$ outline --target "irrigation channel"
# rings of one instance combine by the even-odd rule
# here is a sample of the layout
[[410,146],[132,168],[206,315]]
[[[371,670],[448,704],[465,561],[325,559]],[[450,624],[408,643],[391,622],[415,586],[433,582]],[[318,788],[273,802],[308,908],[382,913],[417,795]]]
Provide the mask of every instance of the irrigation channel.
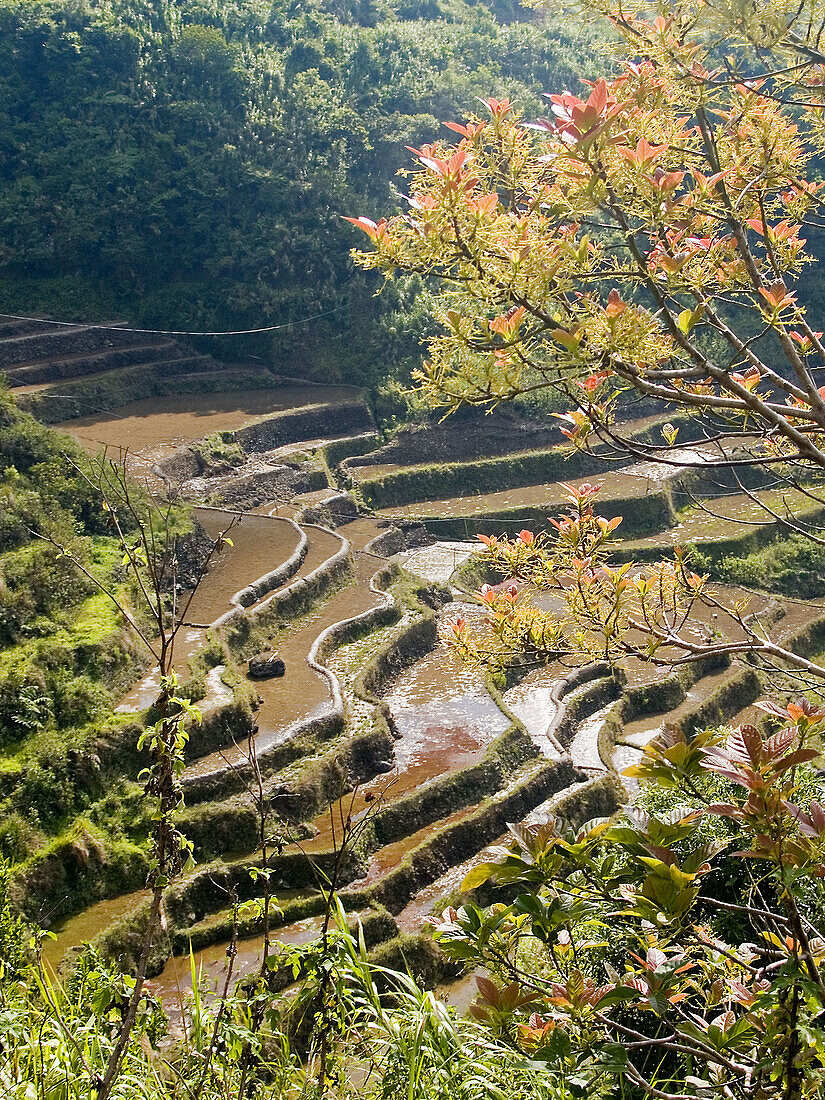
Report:
[[[617,776],[668,721],[689,730],[751,716],[763,686],[745,665],[695,666],[670,675],[639,663],[617,678],[606,667],[533,669],[499,690],[479,672],[458,667],[439,635],[454,617],[482,614],[462,578],[478,533],[540,528],[563,504],[562,482],[585,479],[601,483],[600,512],[624,517],[616,553],[650,558],[687,539],[706,551],[739,552],[777,536],[783,525],[762,523],[753,498],[702,478],[701,469],[606,463],[587,455],[566,456],[553,430],[515,423],[426,426],[381,439],[359,391],[341,387],[273,385],[235,392],[156,396],[118,405],[113,412],[89,413],[80,382],[72,380],[76,417],[57,424],[88,448],[128,446],[133,470],[154,485],[167,484],[195,504],[194,517],[211,539],[235,517],[232,543],[213,564],[188,610],[176,658],[182,678],[200,667],[203,721],[192,733],[183,780],[186,800],[183,827],[195,844],[198,865],[165,896],[166,931],[153,959],[153,988],[173,1012],[190,981],[189,950],[208,985],[222,983],[233,925],[231,892],[242,902],[261,894],[255,874],[257,822],[248,745],[254,742],[264,800],[289,828],[270,863],[277,904],[272,941],[299,945],[318,931],[322,906],[318,875],[331,867],[343,819],[369,819],[342,870],[341,898],[348,913],[362,921],[367,943],[385,961],[404,961],[434,982],[444,977],[423,930],[425,917],[456,896],[465,872],[505,835],[507,823],[562,815],[573,821],[613,812],[633,791]],[[88,939],[128,962],[147,898],[139,891],[96,902],[55,922],[46,957],[56,967]],[[811,653],[825,648],[825,608],[754,594],[748,609]],[[234,972],[238,978],[258,965],[261,947],[259,918],[242,916]],[[284,678],[249,680],[246,660],[261,650],[276,651],[287,667]],[[751,491],[786,513],[819,515],[810,500],[757,485]],[[138,715],[152,703],[158,682],[148,674],[119,702],[119,711]],[[60,381],[27,383],[26,392],[40,410]],[[655,417],[630,426],[643,439],[658,431]],[[692,497],[714,498],[710,512],[690,508]],[[684,462],[701,463],[703,451],[685,444]],[[698,632],[728,628],[711,621],[695,624]]]

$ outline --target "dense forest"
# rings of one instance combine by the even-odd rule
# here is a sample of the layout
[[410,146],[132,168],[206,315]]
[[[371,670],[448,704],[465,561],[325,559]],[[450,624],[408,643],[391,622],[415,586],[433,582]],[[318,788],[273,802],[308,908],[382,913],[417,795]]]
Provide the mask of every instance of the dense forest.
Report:
[[253,353],[272,358],[284,372],[370,381],[420,353],[418,337],[426,324],[426,298],[416,280],[390,288],[376,301],[377,280],[358,274],[347,256],[357,235],[340,216],[397,206],[396,173],[407,157],[404,147],[436,139],[441,120],[464,116],[479,96],[510,94],[530,112],[538,109],[540,91],[574,83],[582,53],[574,19],[529,12],[506,0],[488,5],[460,0],[323,0],[136,2],[4,2],[0,11],[0,310],[22,313],[36,309],[64,319],[105,320],[121,317],[151,327],[218,330],[285,324],[324,313],[319,319],[243,345],[237,340],[216,347],[225,359]]

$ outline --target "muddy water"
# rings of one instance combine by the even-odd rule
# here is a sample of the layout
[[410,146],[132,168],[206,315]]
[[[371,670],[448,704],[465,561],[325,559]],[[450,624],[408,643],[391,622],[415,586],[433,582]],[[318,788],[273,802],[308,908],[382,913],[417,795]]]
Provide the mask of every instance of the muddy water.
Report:
[[457,823],[467,818],[476,811],[476,806],[464,807],[441,819],[434,825],[427,825],[403,838],[379,849],[371,858],[366,876],[358,881],[357,886],[373,886],[401,864],[405,856],[427,840],[435,829],[440,829]]
[[[369,589],[369,581],[375,570],[375,562],[373,558],[357,557],[355,563],[355,579],[312,610],[275,640],[275,648],[287,666],[284,678],[255,682],[260,704],[256,717],[259,729],[256,741],[259,752],[278,743],[299,720],[324,713],[330,707],[330,692],[328,680],[308,665],[307,654],[318,635],[330,625],[384,604],[385,600]],[[298,576],[304,575],[342,546],[340,538],[332,533],[309,528],[310,550]],[[243,750],[232,748],[202,758],[186,769],[186,775],[203,775],[243,761],[245,757]]]
[[[285,679],[262,681],[256,684],[261,705],[258,721],[262,737],[272,736],[308,712],[323,711],[329,697],[327,681],[308,666],[306,656],[315,637],[329,624],[347,616],[347,608],[362,605],[361,610],[378,600],[365,583],[343,589],[301,621],[297,630],[289,631],[277,648],[289,667]],[[297,537],[291,525],[264,515],[247,515],[240,527],[230,532],[236,547],[228,550],[205,580],[196,597],[207,621],[230,609],[229,596],[283,561],[283,553],[297,545]],[[331,557],[342,545],[341,539],[331,532],[309,527],[307,555],[293,580],[306,575]],[[137,711],[149,706],[157,696],[160,675],[153,670],[132,688],[119,705],[118,710]],[[175,667],[182,674],[192,653],[204,642],[205,630],[193,627],[183,627],[176,644]],[[223,754],[214,754],[192,766],[196,773],[210,772],[223,763]],[[223,529],[225,513],[203,509],[208,525]],[[371,559],[356,570],[360,582],[375,569]],[[252,607],[258,606],[269,598],[269,594]],[[281,545],[281,556],[272,546]],[[291,533],[292,543],[286,546]]]
[[[478,761],[492,741],[508,724],[476,675],[456,666],[441,646],[398,677],[386,696],[401,738],[395,744],[396,772],[378,777],[335,811],[356,817],[368,808],[364,795],[386,791],[387,802],[417,789],[428,780]],[[229,430],[281,408],[352,396],[352,391],[311,387],[246,394],[201,395],[154,400],[67,425],[92,450],[102,442],[132,447],[146,464],[154,462],[176,447],[217,429]],[[323,628],[382,603],[367,583],[378,564],[373,556],[356,554],[356,581],[335,593],[274,641],[287,666],[286,678],[260,683],[259,749],[278,742],[300,720],[329,708],[329,683],[306,665],[306,654]],[[258,514],[232,533],[235,549],[217,562],[198,597],[204,602],[189,618],[209,622],[228,607],[229,597],[242,586],[278,565],[293,545],[285,535],[276,548],[275,521]],[[565,491],[558,485],[531,487],[392,510],[386,514],[472,514],[495,508],[561,503]],[[507,700],[537,740],[546,732],[550,689],[559,670],[547,669],[522,683]],[[135,894],[96,906],[67,923],[53,952],[59,957],[66,944],[90,937],[134,905]],[[375,883],[436,828],[472,812],[466,808],[375,853],[365,881]],[[597,478],[611,497],[644,495],[657,490],[662,469],[639,466]],[[464,877],[468,865],[461,865],[424,890],[404,911],[401,922],[403,929],[418,930],[426,912]],[[429,579],[446,580],[464,549],[441,547],[410,555],[407,566]],[[597,740],[603,711],[581,725],[570,748],[575,760],[596,768]],[[171,961],[154,988],[172,1004],[189,982],[188,958]],[[310,529],[309,553],[299,573],[305,575],[332,555],[341,544],[337,535]],[[226,967],[225,945],[215,945],[197,956],[210,984],[222,983]],[[359,550],[382,529],[366,517],[349,524],[342,532]],[[260,937],[241,943],[235,976],[254,970],[259,961]],[[304,943],[317,933],[317,920],[310,918],[276,934],[282,942]],[[316,820],[317,834],[304,848],[318,851],[330,848],[334,835],[328,814]],[[207,773],[242,755],[218,753],[195,763],[189,773]],[[185,662],[188,654],[202,642],[202,632],[194,630],[183,634],[177,660]],[[157,687],[148,679],[136,688],[132,702],[151,702]],[[694,688],[690,707],[716,686],[710,676]],[[637,677],[651,680],[664,674],[647,666]],[[638,756],[638,750],[619,745],[617,762],[621,767],[622,754]],[[648,719],[648,740],[661,719]],[[259,510],[277,514],[277,507]]]
[[676,708],[659,715],[646,715],[638,719],[628,722],[624,725],[621,740],[643,747],[656,735],[661,732],[665,724],[677,725],[681,719],[695,710],[698,705],[711,695],[718,688],[731,678],[733,674],[729,668],[725,670],[707,675],[698,681],[688,690],[684,699]]
[[437,998],[454,1009],[461,1015],[467,1015],[471,1006],[476,1000],[479,994],[476,978],[480,976],[486,976],[487,972],[483,970],[477,970],[451,983],[441,984],[435,987],[434,992]]
[[[227,545],[211,560],[208,572],[185,610],[187,623],[208,625],[231,608],[231,598],[242,588],[278,568],[298,547],[300,536],[295,527],[287,521],[269,516],[247,515],[239,517],[227,536],[232,541],[232,546]],[[218,509],[197,508],[194,516],[213,540],[230,526],[234,515]],[[181,611],[187,597],[181,599]]]
[[44,941],[42,953],[45,963],[55,970],[66,951],[92,939],[104,929],[122,917],[132,912],[151,896],[149,890],[141,890],[95,903],[80,913],[55,923],[50,930],[58,937]]
[[477,760],[492,740],[504,731],[509,723],[487,691],[479,673],[458,664],[442,643],[410,669],[401,674],[383,698],[390,708],[401,738],[395,745],[399,770],[417,775],[416,786],[425,778],[455,770]]
[[[509,831],[463,862],[447,869],[442,876],[420,890],[395,918],[400,931],[404,933],[419,933],[426,927],[427,917],[440,915],[446,904],[446,898],[452,905],[460,893],[462,884],[468,873],[480,863],[495,861],[514,840]],[[530,824],[547,821],[550,811],[544,803],[535,810],[524,820]]]
[[[160,671],[154,666],[148,673],[137,682],[123,698],[115,709],[119,712],[140,712],[154,703],[158,696],[160,687]],[[177,635],[174,648],[174,669],[182,679],[187,675],[189,659],[204,642],[205,629],[182,626]]]
[[[703,465],[713,461],[719,457],[713,449],[674,448],[667,451],[668,464],[652,461],[646,461],[635,463],[628,467],[624,468],[624,472],[636,477],[643,478],[652,484],[663,484],[683,472],[684,467],[689,466]],[[684,463],[682,468],[668,463]]]
[[[535,744],[539,747],[545,756],[552,757],[557,756],[559,751],[555,738],[548,736],[548,726],[557,714],[557,705],[552,695],[554,686],[571,671],[557,664],[531,671],[516,685],[506,691],[503,697],[510,710],[522,721]],[[567,750],[575,766],[590,771],[606,771],[598,751],[598,739],[606,714],[615,703],[612,702],[578,724],[573,740]]]
[[[205,633],[203,627],[232,609],[231,598],[240,590],[280,566],[297,548],[300,536],[291,523],[267,516],[246,514],[229,533],[233,545],[225,547],[215,559],[187,607],[187,593],[180,598],[179,612],[186,610],[186,625],[182,626],[175,644],[174,665],[179,675],[185,675],[190,657],[203,644]],[[140,711],[153,703],[159,691],[159,672],[154,668],[135,684],[115,709],[121,711]],[[197,508],[194,514],[212,539],[229,527],[233,515],[219,509]],[[340,541],[322,532],[309,552],[303,566],[305,572],[317,565],[340,545]]]
[[[379,797],[383,805],[421,787],[427,780],[479,761],[492,740],[506,729],[509,723],[490,696],[479,674],[456,664],[441,642],[435,649],[398,676],[385,696],[401,738],[395,743],[396,769],[392,774],[378,777],[358,791],[343,798],[313,822],[317,834],[300,845],[305,852],[327,851],[341,834],[343,821],[349,816],[355,823]],[[383,847],[371,858],[367,875],[359,885],[371,885],[400,863],[406,854],[429,836],[434,826],[426,826],[395,843]],[[188,964],[183,959],[169,964],[160,981],[159,992],[176,997],[178,981],[184,989],[188,984]],[[197,966],[203,964],[210,977],[216,981],[225,973],[225,944],[197,954]],[[252,970],[260,956],[260,940],[253,940],[239,957],[239,966]],[[438,827],[460,820],[475,809],[469,806],[438,822]]]
[[[450,868],[439,878],[419,891],[396,917],[396,922],[401,932],[416,934],[425,929],[427,918],[434,915],[440,915],[444,907],[444,899],[453,899],[460,891],[462,882],[474,865],[495,858],[494,846],[490,846],[470,859],[455,867]],[[502,836],[501,843],[506,840]]]
[[[148,990],[161,1000],[168,1012],[179,1018],[192,987],[190,957],[173,957],[168,960],[161,974],[147,983]],[[221,992],[225,983],[229,962],[226,943],[218,943],[194,953],[195,971],[205,988],[212,994]],[[323,920],[323,916],[314,916],[287,925],[273,932],[270,939],[276,953],[278,943],[287,946],[298,946],[310,942],[319,936]],[[239,941],[232,973],[233,982],[255,972],[260,966],[264,939],[260,934]]]
[[[363,551],[367,544],[386,531],[387,527],[382,527],[373,519],[366,517],[360,517],[339,527],[339,532],[349,540],[355,552]],[[383,559],[384,555],[372,554],[375,559]]]
[[[668,627],[692,643],[707,643],[711,638],[739,641],[746,636],[736,616],[741,616],[744,621],[759,625],[777,640],[806,625],[816,615],[825,613],[825,603],[796,601],[736,586],[708,583],[703,590],[703,597],[695,602],[686,621],[683,612],[668,615]],[[567,613],[567,600],[560,590],[542,590],[526,585],[519,585],[527,600],[540,610],[561,616]],[[620,662],[629,686],[653,682],[665,674],[660,666],[632,657],[625,657]],[[659,658],[682,656],[669,647],[661,647]],[[644,644],[643,637],[632,632],[627,635],[628,644]],[[517,705],[521,705],[517,689],[512,689]],[[540,670],[533,674],[534,679],[542,679],[544,674]],[[630,575],[645,571],[645,566],[641,566]],[[504,581],[498,588],[507,587]]]
[[[366,812],[392,803],[435,777],[454,772],[480,760],[493,740],[508,727],[509,723],[485,688],[483,679],[478,673],[458,664],[440,641],[433,650],[400,674],[383,697],[390,710],[400,737],[394,744],[395,766],[392,772],[377,777],[354,793],[346,795],[314,820],[313,826],[317,831],[310,840],[300,844],[303,851],[314,852],[328,850],[342,831],[342,824],[348,817],[356,824]],[[409,837],[400,842],[402,853],[418,842]]]
[[194,393],[150,398],[120,406],[117,411],[102,410],[85,417],[56,424],[55,428],[73,436],[88,451],[93,453],[104,447],[116,450],[128,449],[140,466],[146,467],[170,455],[177,449],[215,431],[233,431],[260,418],[304,405],[351,400],[360,392],[355,388],[336,386],[285,386],[275,388],[217,393]]
[[565,670],[558,663],[531,670],[516,684],[503,692],[503,699],[510,710],[524,725],[535,744],[548,756],[556,756],[557,752],[554,742],[547,738],[548,725],[557,712],[557,705],[552,696],[553,689],[569,670]]
[[[484,494],[451,497],[380,510],[377,514],[390,518],[433,518],[459,516],[471,517],[521,507],[552,507],[564,504],[566,499],[566,491],[560,483],[543,483]],[[624,469],[607,475],[587,477],[590,483],[606,486],[601,498],[605,500],[644,496],[658,490],[658,485],[644,474],[636,475]]]
[[[626,724],[613,752],[612,762],[630,796],[634,795],[639,786],[638,780],[622,775],[624,770],[639,763],[642,758],[643,750],[655,736],[661,732],[666,724],[678,724],[679,720],[689,715],[727,679],[733,674],[730,670],[702,678],[690,689],[684,701],[677,707],[663,715],[645,717]],[[732,727],[747,723],[762,727],[766,715],[754,704],[749,704],[724,719],[723,725]]]

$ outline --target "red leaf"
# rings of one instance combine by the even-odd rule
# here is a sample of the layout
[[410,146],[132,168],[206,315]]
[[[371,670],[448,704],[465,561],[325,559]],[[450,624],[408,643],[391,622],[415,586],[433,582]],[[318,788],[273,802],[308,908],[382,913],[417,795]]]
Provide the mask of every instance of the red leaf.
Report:
[[801,763],[806,763],[818,758],[820,754],[817,750],[810,748],[801,748],[783,758],[773,765],[773,770],[779,775],[783,774],[787,771]]
[[761,735],[756,727],[746,724],[733,731],[727,741],[726,750],[732,762],[750,762],[757,766],[762,759],[763,743]]
[[607,84],[604,78],[601,78],[594,86],[590,96],[587,102],[587,107],[594,109],[600,116],[606,107],[608,97]]
[[741,812],[740,808],[732,804],[722,803],[715,803],[707,806],[707,811],[715,815],[720,816],[734,817],[741,816]]
[[475,980],[480,993],[484,1000],[493,1005],[498,1005],[500,998],[500,993],[498,988],[492,980],[479,976]]
[[786,728],[773,735],[764,742],[764,748],[766,756],[770,761],[783,754],[790,746],[794,742],[796,735],[795,731],[791,728]]
[[755,706],[759,709],[764,711],[772,715],[779,717],[783,719],[788,719],[787,711],[771,700],[764,700],[756,703]]

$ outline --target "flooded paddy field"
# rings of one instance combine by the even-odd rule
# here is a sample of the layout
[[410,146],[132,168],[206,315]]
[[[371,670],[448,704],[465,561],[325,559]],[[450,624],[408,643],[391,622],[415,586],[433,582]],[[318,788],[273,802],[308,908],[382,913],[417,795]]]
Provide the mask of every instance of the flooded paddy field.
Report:
[[[197,508],[193,516],[214,542],[224,531],[232,543],[224,545],[209,561],[208,583],[203,583],[192,593],[184,592],[180,600],[181,612],[185,608],[184,620],[190,624],[209,625],[231,608],[233,597],[247,586],[275,570],[299,551],[302,532],[290,521],[268,516],[237,515],[217,509]],[[250,599],[246,606],[257,601]]]
[[119,406],[116,410],[99,409],[86,416],[56,423],[55,428],[72,436],[88,453],[95,453],[106,447],[115,458],[118,452],[128,450],[137,471],[141,472],[173,454],[183,446],[193,443],[214,432],[231,432],[276,413],[321,403],[334,403],[352,399],[360,393],[355,387],[309,386],[284,386],[229,392],[177,394],[140,400]]
[[[463,517],[483,516],[489,513],[520,508],[547,507],[563,505],[566,500],[566,490],[559,484],[539,484],[468,496],[458,496],[407,505],[403,507],[381,509],[379,514],[388,517],[412,516],[416,518]],[[647,473],[635,473],[629,470],[587,478],[593,483],[603,488],[602,499],[620,498],[627,496],[644,496],[659,482],[654,482]]]
[[[461,567],[479,544],[448,538],[421,547],[412,521],[452,516],[482,518],[499,510],[563,506],[566,490],[559,481],[458,496],[434,493],[432,499],[368,514],[353,501],[348,514],[333,516],[323,510],[330,495],[342,496],[345,482],[336,478],[341,455],[358,454],[357,479],[381,477],[416,465],[368,459],[353,433],[320,433],[309,416],[300,464],[313,485],[291,495],[258,493],[254,505],[237,507],[242,520],[200,584],[179,637],[177,659],[181,672],[202,645],[223,646],[229,670],[218,664],[206,674],[206,709],[231,711],[238,683],[255,704],[245,726],[218,748],[213,741],[190,759],[183,778],[208,831],[210,821],[221,822],[221,859],[202,870],[241,884],[252,898],[248,867],[255,854],[232,833],[233,815],[249,808],[245,793],[222,786],[226,777],[248,765],[246,739],[250,729],[259,755],[274,761],[265,776],[266,792],[289,795],[301,809],[272,864],[277,868],[276,895],[288,914],[272,941],[299,947],[318,935],[317,890],[303,857],[322,863],[334,854],[347,821],[364,836],[343,886],[346,908],[373,921],[380,912],[388,938],[388,911],[402,933],[422,933],[425,918],[458,892],[467,870],[505,836],[507,820],[546,820],[562,802],[570,817],[614,812],[619,802],[606,779],[629,765],[664,724],[692,723],[706,713],[735,722],[755,713],[738,665],[711,669],[672,689],[661,706],[639,704],[643,691],[668,678],[669,671],[631,661],[621,682],[597,668],[567,690],[571,670],[558,663],[531,670],[498,694],[480,671],[459,665],[442,639],[455,616],[480,614],[457,586]],[[215,431],[235,431],[279,413],[354,399],[350,387],[299,387],[152,399],[64,424],[86,448],[129,447],[146,469]],[[196,870],[175,889],[200,899],[188,907],[170,893],[168,906],[175,949],[151,988],[172,1007],[191,984],[186,937],[196,940],[195,967],[213,988],[225,981],[231,922],[225,895],[208,891]],[[658,511],[650,533],[623,546],[654,550],[758,521],[758,504],[742,495],[713,499],[714,518]],[[46,948],[49,964],[133,912],[147,896],[139,892],[105,900],[55,926],[57,939]],[[639,463],[586,477],[601,486],[603,502],[639,501],[642,509],[680,475],[680,470]],[[783,635],[800,630],[824,609],[758,595],[728,592]],[[284,678],[250,681],[245,674],[253,644],[277,653],[287,665]],[[233,976],[252,973],[260,964],[261,936],[244,927]],[[119,704],[135,714],[152,703],[159,685],[150,673]],[[233,511],[198,507],[195,516],[213,540],[227,526]],[[693,638],[737,629],[707,611],[692,622]],[[802,499],[773,493],[757,499],[790,513],[803,507]],[[441,992],[460,1004],[473,994],[471,978]],[[284,447],[276,439],[261,464],[285,461]],[[541,599],[547,610],[559,609],[557,595]],[[324,439],[336,437],[336,448],[323,453]]]
[[750,494],[732,493],[695,506],[681,514],[676,525],[661,532],[627,542],[623,548],[630,553],[670,545],[685,545],[691,543],[704,543],[725,539],[745,530],[766,527],[786,519],[794,523],[807,517],[815,521],[825,510],[825,494],[813,486],[811,492],[789,489],[756,490]]

